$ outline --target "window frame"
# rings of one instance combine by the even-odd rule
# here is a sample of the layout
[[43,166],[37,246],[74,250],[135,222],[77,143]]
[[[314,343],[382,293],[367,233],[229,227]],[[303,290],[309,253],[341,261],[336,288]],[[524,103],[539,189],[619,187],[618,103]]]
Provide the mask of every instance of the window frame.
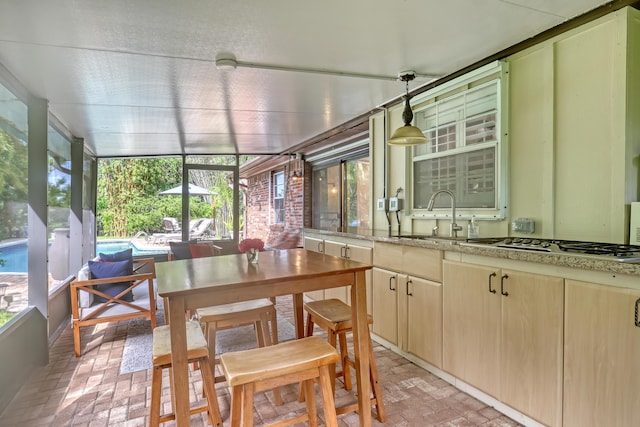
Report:
[[[495,142],[483,142],[469,146],[460,146],[459,141],[465,134],[456,137],[456,146],[455,150],[425,154],[415,155],[415,147],[408,147],[406,174],[405,178],[409,188],[407,195],[408,216],[413,219],[450,219],[451,209],[449,204],[445,207],[434,207],[433,211],[427,211],[426,207],[422,208],[414,208],[415,192],[418,187],[414,181],[414,169],[416,162],[431,159],[452,156],[459,158],[471,152],[479,152],[487,148],[495,147],[495,201],[494,207],[481,208],[457,207],[456,219],[469,219],[502,220],[507,216],[508,176],[508,64],[504,61],[496,61],[416,96],[413,101],[413,112],[417,113],[433,107],[435,103],[449,100],[493,84],[497,84],[496,103],[496,109]],[[464,189],[456,189],[456,200],[464,199],[460,195]],[[455,126],[460,126],[458,122],[453,122]]]
[[[271,201],[273,212],[273,224],[285,224],[285,198],[286,186],[285,173],[284,169],[279,171],[274,171],[271,176],[272,180],[271,191]],[[276,187],[277,186],[282,186],[282,197],[276,197],[278,193]],[[281,207],[276,209],[276,201],[281,201]],[[281,177],[282,181],[279,185],[277,182],[277,177]],[[281,220],[279,220],[278,213],[281,212]]]

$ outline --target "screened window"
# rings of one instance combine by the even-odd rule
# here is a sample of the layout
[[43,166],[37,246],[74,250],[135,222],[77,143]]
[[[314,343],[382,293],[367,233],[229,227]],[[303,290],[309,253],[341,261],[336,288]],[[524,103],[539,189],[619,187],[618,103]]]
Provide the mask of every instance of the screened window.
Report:
[[69,243],[71,187],[71,143],[56,129],[49,124],[48,131],[48,194],[47,198],[48,214],[48,234],[53,237],[49,252],[49,272],[52,279],[50,286],[55,285],[69,276]]
[[284,223],[284,204],[285,182],[285,178],[284,171],[273,173],[273,185],[272,198],[274,214],[274,221],[276,224],[280,224]]
[[[452,191],[456,196],[457,207],[470,210],[486,209],[491,210],[498,210],[499,191],[498,178],[499,174],[500,122],[500,79],[495,79],[490,81],[443,98],[436,98],[424,108],[416,112],[416,124],[429,139],[429,143],[413,147],[413,211],[425,209],[432,194],[438,190],[444,189]],[[450,208],[450,201],[445,197],[436,199],[435,208]]]
[[27,127],[28,107],[0,83],[0,228],[0,327],[28,305],[28,261],[27,238],[29,232],[28,223],[28,149]]

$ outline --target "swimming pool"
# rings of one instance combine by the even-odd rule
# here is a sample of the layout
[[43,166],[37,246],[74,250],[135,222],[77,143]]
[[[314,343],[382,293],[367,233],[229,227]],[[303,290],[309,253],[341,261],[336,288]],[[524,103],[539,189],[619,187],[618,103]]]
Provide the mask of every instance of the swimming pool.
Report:
[[[28,272],[27,241],[25,240],[15,242],[0,244],[0,259],[4,261],[4,265],[0,266],[0,272]],[[118,241],[98,241],[96,245],[96,254],[103,253],[113,253],[132,248],[133,250],[133,255],[147,255],[166,254],[166,251],[156,251],[140,250],[128,240],[120,240]]]

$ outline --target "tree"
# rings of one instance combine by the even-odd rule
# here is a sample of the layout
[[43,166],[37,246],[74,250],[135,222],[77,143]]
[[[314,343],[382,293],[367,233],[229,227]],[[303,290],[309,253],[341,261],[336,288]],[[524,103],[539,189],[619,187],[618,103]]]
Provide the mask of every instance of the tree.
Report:
[[3,130],[4,126],[0,122],[0,172],[0,217],[0,240],[20,235],[27,224],[27,184],[28,180],[27,173],[27,142]]
[[148,233],[161,228],[163,216],[174,216],[178,217],[181,210],[179,198],[170,198],[159,196],[158,192],[167,187],[177,185],[181,182],[182,172],[181,159],[169,158],[154,159],[142,158],[140,159],[113,159],[100,161],[98,169],[98,186],[97,205],[98,221],[102,228],[103,234],[116,237],[124,237],[133,235],[138,231],[144,231]]

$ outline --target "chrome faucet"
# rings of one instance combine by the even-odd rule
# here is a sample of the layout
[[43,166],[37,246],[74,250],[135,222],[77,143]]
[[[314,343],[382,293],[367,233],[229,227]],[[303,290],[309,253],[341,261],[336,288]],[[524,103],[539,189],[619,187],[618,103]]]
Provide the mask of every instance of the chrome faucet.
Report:
[[434,192],[428,202],[427,211],[432,211],[434,205],[435,199],[439,194],[444,193],[449,195],[451,199],[452,215],[452,221],[450,227],[450,237],[457,238],[457,232],[462,230],[462,226],[456,225],[456,202],[454,193],[449,190],[443,190],[445,189]]

